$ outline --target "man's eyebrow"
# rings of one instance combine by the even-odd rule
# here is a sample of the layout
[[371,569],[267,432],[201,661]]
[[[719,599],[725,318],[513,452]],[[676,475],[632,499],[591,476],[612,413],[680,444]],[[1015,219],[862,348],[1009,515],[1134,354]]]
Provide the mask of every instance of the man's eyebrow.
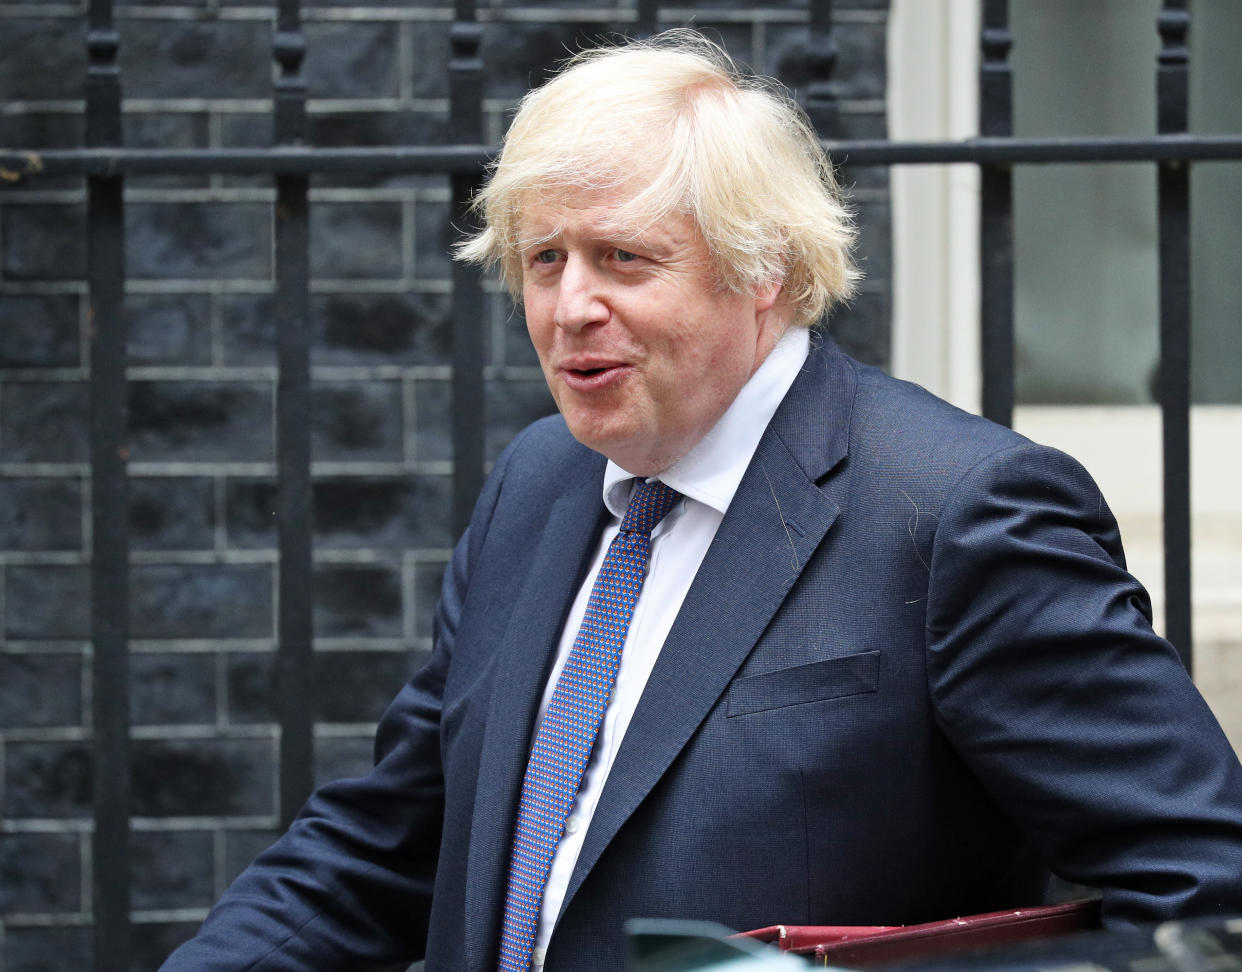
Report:
[[[633,220],[612,219],[602,214],[599,218],[581,227],[581,235],[594,241],[624,248],[631,246],[655,252],[663,252],[677,247],[681,241],[656,221],[645,221],[638,223]],[[515,244],[518,252],[525,252],[555,240],[563,234],[566,224],[565,218],[548,216],[522,221],[526,226],[519,228]],[[523,227],[527,232],[520,232]]]
[[[592,241],[622,248],[630,246],[646,249],[658,250],[667,247],[667,242],[655,240],[648,234],[615,227],[600,226],[592,228],[584,235]],[[523,252],[540,247],[557,240],[561,236],[562,226],[558,225],[546,232],[521,235],[516,240],[517,249]]]
[[518,234],[515,243],[518,250],[523,251],[545,244],[559,236],[563,228],[563,221],[557,220],[546,232],[536,233]]
[[639,227],[623,224],[615,224],[601,228],[601,237],[619,246],[632,245],[643,249],[655,251],[664,251],[676,245],[676,241],[666,232],[657,227],[646,225]]

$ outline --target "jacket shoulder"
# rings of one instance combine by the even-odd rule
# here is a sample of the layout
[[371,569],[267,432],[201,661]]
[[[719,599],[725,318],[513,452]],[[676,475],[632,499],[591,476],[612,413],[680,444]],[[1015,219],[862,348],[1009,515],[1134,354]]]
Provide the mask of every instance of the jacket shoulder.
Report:
[[859,381],[850,445],[873,451],[878,441],[886,441],[910,459],[924,459],[930,467],[949,473],[954,469],[964,471],[994,453],[1018,447],[1035,445],[1029,439],[1015,431],[953,405],[914,383],[892,377],[877,368],[854,362]]
[[575,440],[562,417],[557,414],[539,419],[519,432],[504,450],[494,466],[493,476],[500,475],[506,485],[533,483],[544,489],[549,485],[562,485],[567,478],[575,478],[583,468],[602,468],[605,458]]
[[859,380],[851,422],[848,460],[856,489],[874,496],[894,495],[897,508],[914,503],[918,509],[938,513],[975,496],[1004,492],[1008,483],[1027,493],[1065,490],[1076,495],[1084,508],[1090,508],[1103,517],[1101,529],[1110,534],[1116,530],[1106,504],[1089,472],[1076,459],[1057,449],[1034,442],[1019,433],[954,406],[917,385],[888,376],[879,369],[855,363]]

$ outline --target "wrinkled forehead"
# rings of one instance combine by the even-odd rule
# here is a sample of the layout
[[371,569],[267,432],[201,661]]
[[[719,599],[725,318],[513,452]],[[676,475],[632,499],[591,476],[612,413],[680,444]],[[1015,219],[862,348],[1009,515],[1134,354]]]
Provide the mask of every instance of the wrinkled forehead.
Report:
[[522,250],[569,233],[620,242],[658,241],[669,243],[688,243],[700,236],[695,222],[689,214],[679,210],[651,209],[644,205],[642,184],[629,180],[623,183],[601,187],[585,186],[542,187],[525,193],[519,205],[516,226],[516,245]]

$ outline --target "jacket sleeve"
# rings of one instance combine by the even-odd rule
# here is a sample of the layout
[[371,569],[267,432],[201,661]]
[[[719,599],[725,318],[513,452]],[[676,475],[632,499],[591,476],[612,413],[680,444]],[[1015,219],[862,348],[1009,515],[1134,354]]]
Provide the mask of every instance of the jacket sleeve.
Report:
[[943,508],[933,544],[927,622],[930,691],[941,726],[974,772],[1060,876],[1102,889],[1104,921],[1114,927],[1181,917],[1242,914],[1242,766],[1170,645],[1152,632],[1147,594],[1124,567],[1116,524],[1093,481],[1075,461],[1054,450],[1026,444],[996,452],[966,473]]
[[404,969],[424,953],[442,827],[444,788],[440,755],[441,700],[472,562],[486,534],[512,446],[498,462],[480,498],[469,529],[456,546],[445,576],[435,618],[434,645],[430,660],[401,690],[380,721],[375,742],[375,766],[366,777],[332,782],[314,792],[287,833],[236,879],[207,917],[196,936],[178,949],[161,968],[166,972],[316,972]]

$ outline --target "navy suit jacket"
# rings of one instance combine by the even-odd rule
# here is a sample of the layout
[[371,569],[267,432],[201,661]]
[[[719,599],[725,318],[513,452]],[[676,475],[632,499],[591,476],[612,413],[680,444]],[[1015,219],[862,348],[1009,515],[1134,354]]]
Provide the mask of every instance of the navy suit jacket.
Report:
[[[1168,644],[1151,633],[1147,595],[1124,569],[1116,525],[1095,485],[1077,463],[849,359],[827,342],[816,348],[767,429],[664,646],[624,739],[582,848],[547,957],[547,971],[622,966],[622,921],[634,915],[712,919],[740,929],[776,923],[902,924],[1040,902],[1049,867],[1070,880],[1102,888],[1105,921],[1120,925],[1188,915],[1242,913],[1242,767]],[[575,442],[559,417],[526,428],[498,461],[445,577],[433,656],[392,703],[379,728],[372,774],[320,788],[286,836],[239,878],[193,939],[170,959],[167,970],[394,970],[426,952],[428,970],[494,970],[515,807],[540,698],[564,618],[606,519],[599,492],[605,459]]]

